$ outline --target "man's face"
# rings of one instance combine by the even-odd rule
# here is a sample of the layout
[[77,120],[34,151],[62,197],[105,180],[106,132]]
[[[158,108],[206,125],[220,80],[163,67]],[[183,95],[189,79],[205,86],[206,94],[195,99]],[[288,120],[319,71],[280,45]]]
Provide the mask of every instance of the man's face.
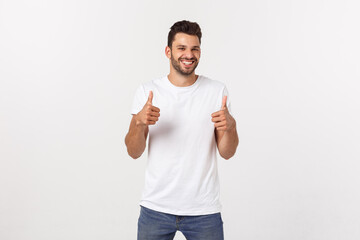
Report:
[[187,76],[192,74],[196,68],[199,62],[201,52],[199,40],[196,35],[190,35],[183,33],[177,33],[172,44],[172,49],[167,47],[167,56],[170,58],[172,67],[179,73]]

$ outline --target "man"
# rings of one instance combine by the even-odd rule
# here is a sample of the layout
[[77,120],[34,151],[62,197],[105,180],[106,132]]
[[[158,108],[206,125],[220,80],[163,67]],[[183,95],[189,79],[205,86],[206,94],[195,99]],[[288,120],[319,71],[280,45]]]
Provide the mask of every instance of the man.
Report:
[[168,45],[165,49],[165,53],[170,62],[170,73],[166,76],[141,85],[137,90],[132,109],[133,115],[125,141],[129,155],[135,159],[141,156],[145,149],[147,136],[149,135],[148,148],[148,162],[145,179],[145,186],[140,204],[141,210],[138,225],[138,240],[166,240],[173,239],[177,230],[181,231],[187,240],[223,240],[223,224],[220,213],[221,207],[219,200],[219,186],[217,170],[216,147],[223,158],[228,159],[234,155],[238,144],[238,138],[235,119],[230,115],[227,102],[227,91],[224,84],[194,73],[200,58],[201,29],[198,24],[186,20],[174,23],[168,35]]

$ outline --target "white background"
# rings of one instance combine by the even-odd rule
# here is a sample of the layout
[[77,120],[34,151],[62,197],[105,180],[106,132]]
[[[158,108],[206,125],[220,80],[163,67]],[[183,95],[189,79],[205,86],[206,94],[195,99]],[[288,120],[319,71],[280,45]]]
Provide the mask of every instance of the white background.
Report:
[[[137,160],[132,160],[127,154],[124,142],[130,119],[130,109],[135,89],[139,84],[168,74],[169,64],[164,54],[169,29],[174,22],[185,19],[198,22],[203,32],[201,61],[196,73],[224,82],[228,87],[232,103],[232,111],[237,121],[240,142],[237,154],[229,161],[219,160],[225,239],[268,240],[360,240],[360,93],[360,65],[359,2],[347,0],[317,0],[189,1],[149,1],[83,0],[41,1],[0,0],[0,240],[91,239],[135,240],[139,210],[138,204],[143,186],[146,154]],[[179,232],[175,239],[185,239]]]

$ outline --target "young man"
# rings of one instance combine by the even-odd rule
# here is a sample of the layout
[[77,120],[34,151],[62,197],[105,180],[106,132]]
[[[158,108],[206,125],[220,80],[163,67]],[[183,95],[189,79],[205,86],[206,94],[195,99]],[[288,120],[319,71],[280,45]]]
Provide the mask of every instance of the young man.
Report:
[[138,240],[166,240],[173,239],[177,230],[181,231],[188,240],[223,240],[223,224],[220,213],[221,207],[219,200],[219,186],[217,170],[216,147],[223,158],[228,159],[234,155],[238,144],[238,137],[236,129],[236,122],[229,112],[227,100],[227,90],[224,84],[194,73],[200,58],[201,29],[198,24],[186,20],[174,23],[168,35],[168,45],[165,49],[165,53],[170,62],[170,73],[166,76],[141,85],[137,90],[134,100],[132,110],[133,115],[125,141],[129,155],[135,159],[141,156],[146,146],[146,139],[149,134],[148,149],[148,162],[145,179],[145,186],[140,204],[141,210],[138,225]]

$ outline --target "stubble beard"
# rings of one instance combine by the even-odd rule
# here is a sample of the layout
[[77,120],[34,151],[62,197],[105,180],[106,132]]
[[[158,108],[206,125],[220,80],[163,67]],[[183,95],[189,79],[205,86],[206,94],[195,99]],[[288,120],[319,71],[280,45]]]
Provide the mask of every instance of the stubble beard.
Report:
[[181,58],[177,59],[179,60],[177,61],[174,59],[172,53],[171,56],[171,63],[173,67],[176,71],[182,75],[187,76],[191,75],[195,70],[198,64],[198,62],[196,58],[188,59],[185,60],[192,60],[196,61],[194,63],[193,69],[192,67],[191,71],[185,71],[181,68],[180,63],[181,65],[180,60]]

